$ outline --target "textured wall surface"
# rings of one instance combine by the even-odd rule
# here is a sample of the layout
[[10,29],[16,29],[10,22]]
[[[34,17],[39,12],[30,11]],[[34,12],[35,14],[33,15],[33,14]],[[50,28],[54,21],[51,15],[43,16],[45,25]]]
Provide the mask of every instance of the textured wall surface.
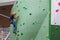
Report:
[[15,36],[12,31],[13,30],[13,26],[11,25],[10,29],[11,33],[11,39],[9,40],[49,40],[48,35],[49,37],[49,0],[17,0],[17,3],[16,1],[12,9],[12,12],[15,12],[13,11],[17,12],[17,16],[19,16],[19,18],[16,25],[17,25],[17,31],[20,31],[18,32],[16,33],[20,35],[16,36]]

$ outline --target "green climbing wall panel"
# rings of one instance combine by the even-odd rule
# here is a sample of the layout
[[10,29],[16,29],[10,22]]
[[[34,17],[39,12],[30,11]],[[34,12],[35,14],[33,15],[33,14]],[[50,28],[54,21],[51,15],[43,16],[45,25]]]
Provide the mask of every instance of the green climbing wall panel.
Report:
[[17,12],[17,16],[19,16],[19,18],[17,22],[17,31],[20,31],[16,33],[19,35],[15,36],[13,33],[13,26],[11,24],[10,30],[11,28],[10,33],[11,31],[11,37],[10,35],[11,40],[48,40],[49,38],[48,39],[49,35],[49,0],[17,0],[14,4],[13,9],[12,7],[12,12]]

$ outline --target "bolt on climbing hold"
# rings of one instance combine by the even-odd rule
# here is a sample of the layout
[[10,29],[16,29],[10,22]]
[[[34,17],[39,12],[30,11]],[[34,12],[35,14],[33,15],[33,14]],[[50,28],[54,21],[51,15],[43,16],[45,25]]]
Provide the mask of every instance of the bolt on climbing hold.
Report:
[[27,10],[26,6],[25,8],[24,6],[23,9]]

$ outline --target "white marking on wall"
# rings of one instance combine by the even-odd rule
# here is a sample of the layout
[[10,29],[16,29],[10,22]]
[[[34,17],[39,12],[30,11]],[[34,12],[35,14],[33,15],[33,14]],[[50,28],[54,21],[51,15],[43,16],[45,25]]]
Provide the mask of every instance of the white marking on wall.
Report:
[[51,25],[60,25],[60,0],[51,0]]

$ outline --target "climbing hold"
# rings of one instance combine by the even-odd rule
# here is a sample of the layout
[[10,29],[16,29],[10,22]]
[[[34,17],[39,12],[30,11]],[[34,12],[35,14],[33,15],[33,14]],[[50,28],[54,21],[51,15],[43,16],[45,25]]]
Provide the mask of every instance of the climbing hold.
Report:
[[45,9],[42,10],[45,11]]
[[19,32],[18,30],[17,32]]
[[55,30],[58,30],[58,27],[55,27]]
[[18,2],[19,1],[16,1],[16,5]]
[[22,24],[25,25],[25,23]]
[[20,12],[20,10],[17,11]]
[[58,6],[60,6],[60,2],[58,2]]
[[57,22],[53,23],[56,24],[56,23]]
[[29,15],[32,15],[32,13],[29,13]]
[[23,9],[27,10],[26,6],[25,8],[24,6]]
[[59,12],[59,9],[57,9],[56,12]]
[[34,22],[33,25],[35,24]]
[[55,22],[55,24],[56,24],[56,23]]
[[16,35],[19,36],[19,34]]
[[23,33],[20,34],[23,35]]

